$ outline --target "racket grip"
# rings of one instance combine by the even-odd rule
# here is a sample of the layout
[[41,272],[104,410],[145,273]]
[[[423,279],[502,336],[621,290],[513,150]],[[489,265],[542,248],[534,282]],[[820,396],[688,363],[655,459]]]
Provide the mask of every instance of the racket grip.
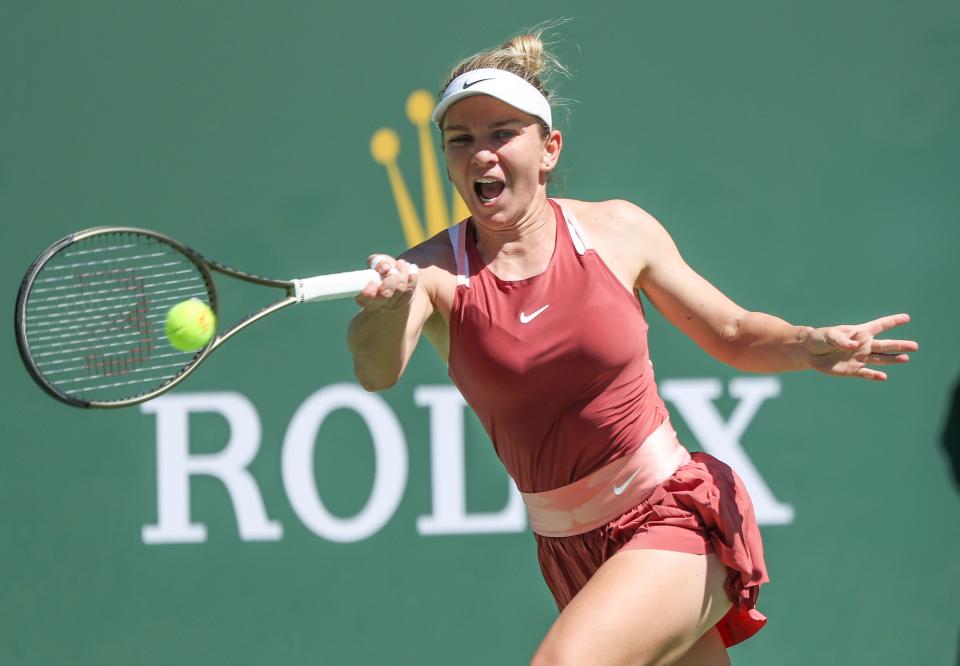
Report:
[[292,280],[294,287],[294,292],[298,303],[312,301],[329,300],[354,297],[370,282],[381,283],[380,273],[372,269],[365,270],[353,271]]

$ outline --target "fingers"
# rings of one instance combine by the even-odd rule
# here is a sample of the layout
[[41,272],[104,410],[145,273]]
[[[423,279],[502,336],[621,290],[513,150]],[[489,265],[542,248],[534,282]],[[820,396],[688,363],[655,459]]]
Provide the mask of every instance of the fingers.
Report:
[[910,316],[903,313],[882,317],[857,326],[841,325],[816,330],[808,349],[812,360],[811,366],[829,374],[850,377],[858,377],[872,381],[884,381],[888,378],[886,373],[866,366],[885,366],[909,363],[910,353],[919,350],[918,342],[910,340],[893,340],[877,339],[875,336],[894,327],[909,323]]
[[824,333],[824,339],[830,345],[836,348],[849,350],[858,349],[862,343],[857,341],[848,335],[848,331],[849,327],[845,326],[839,326],[826,329]]
[[894,327],[906,324],[910,321],[910,316],[904,312],[900,314],[892,315],[882,317],[866,323],[861,326],[874,336],[879,334]]
[[919,347],[917,342],[909,340],[896,340],[874,339],[871,346],[871,351],[875,352],[884,353],[911,352],[918,351]]
[[859,377],[872,381],[885,381],[887,377],[886,373],[863,367],[858,370],[855,374]]
[[872,353],[866,359],[865,364],[870,365],[888,365],[908,363],[910,359],[909,354],[894,354]]
[[381,280],[379,284],[372,282],[366,286],[355,299],[362,308],[375,309],[387,309],[399,307],[406,305],[412,297],[416,287],[419,270],[417,266],[402,259],[398,260],[383,254],[375,254],[370,256],[368,260],[369,266],[380,274]]
[[855,376],[872,381],[884,381],[888,378],[886,373],[872,368],[866,367],[866,364],[873,365],[891,365],[909,363],[909,354],[892,354],[870,353],[864,361],[865,365],[854,372]]
[[[418,270],[416,266],[401,259],[387,268],[378,269],[382,277],[382,281],[378,291],[379,296],[386,299],[391,299],[398,294],[410,292],[415,288],[418,275]],[[383,262],[379,266],[384,267]]]

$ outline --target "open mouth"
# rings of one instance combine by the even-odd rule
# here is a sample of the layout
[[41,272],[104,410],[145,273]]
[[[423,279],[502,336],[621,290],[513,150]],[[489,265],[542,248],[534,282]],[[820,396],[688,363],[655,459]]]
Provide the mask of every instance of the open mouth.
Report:
[[482,203],[490,203],[496,200],[502,193],[505,187],[505,182],[491,178],[482,178],[474,181],[474,189],[478,197]]

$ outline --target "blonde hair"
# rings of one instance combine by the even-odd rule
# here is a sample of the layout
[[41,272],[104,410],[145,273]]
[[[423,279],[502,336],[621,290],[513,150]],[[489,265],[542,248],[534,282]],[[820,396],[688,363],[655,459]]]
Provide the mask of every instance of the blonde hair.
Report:
[[519,76],[532,85],[554,106],[556,99],[547,86],[557,74],[567,75],[567,71],[559,61],[549,51],[542,37],[545,32],[565,22],[561,20],[548,22],[532,27],[527,33],[515,36],[498,46],[479,52],[459,62],[451,71],[441,87],[441,93],[455,78],[469,71],[485,68],[492,68],[504,70]]

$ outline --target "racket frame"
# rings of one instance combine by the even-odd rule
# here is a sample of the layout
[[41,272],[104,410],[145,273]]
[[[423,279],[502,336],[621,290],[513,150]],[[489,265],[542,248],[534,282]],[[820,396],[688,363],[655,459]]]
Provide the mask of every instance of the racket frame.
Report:
[[[205,257],[191,248],[166,235],[142,228],[122,226],[99,226],[75,232],[53,243],[34,260],[23,279],[18,293],[15,315],[15,331],[19,353],[29,373],[43,390],[59,401],[81,408],[118,408],[142,403],[168,391],[185,379],[214,351],[236,334],[262,318],[292,305],[308,301],[337,299],[355,295],[370,281],[380,282],[380,275],[373,269],[317,276],[310,278],[287,280],[268,278],[244,272]],[[29,352],[26,331],[26,308],[28,296],[36,278],[49,260],[69,245],[97,235],[124,233],[149,237],[167,245],[187,258],[198,270],[207,290],[211,308],[219,321],[219,300],[211,273],[215,272],[261,286],[283,289],[286,297],[249,314],[222,332],[218,332],[179,372],[157,388],[130,398],[111,400],[82,400],[61,392],[43,376]]]
[[[117,408],[142,403],[168,391],[185,379],[217,348],[236,333],[269,314],[297,302],[293,282],[262,277],[242,272],[206,258],[191,248],[168,236],[154,231],[134,227],[118,226],[101,226],[75,232],[55,242],[36,258],[25,274],[18,293],[15,314],[15,331],[19,353],[28,372],[43,390],[57,400],[81,408]],[[259,285],[285,289],[285,298],[250,314],[225,331],[216,335],[175,375],[157,388],[130,398],[109,401],[80,399],[61,392],[41,373],[30,353],[26,333],[26,306],[29,294],[36,278],[49,260],[70,245],[97,235],[125,233],[152,238],[173,248],[189,260],[198,271],[205,285],[211,308],[219,320],[219,301],[211,272],[216,272]]]

